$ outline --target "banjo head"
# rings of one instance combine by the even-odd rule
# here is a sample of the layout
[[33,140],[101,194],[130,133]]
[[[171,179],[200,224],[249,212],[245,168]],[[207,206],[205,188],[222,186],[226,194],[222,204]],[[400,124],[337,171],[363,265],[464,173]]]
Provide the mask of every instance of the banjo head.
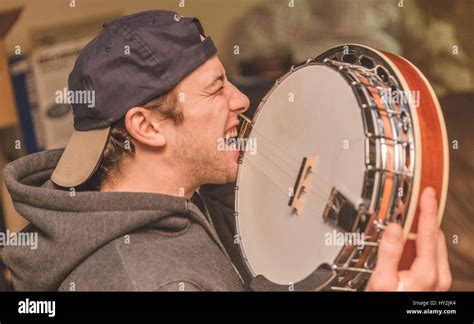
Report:
[[[304,279],[322,263],[332,263],[342,246],[332,245],[331,236],[341,230],[322,217],[333,186],[337,188],[346,197],[357,204],[361,203],[361,190],[363,186],[365,165],[364,158],[364,130],[357,101],[347,83],[339,73],[324,65],[311,65],[289,75],[267,96],[250,135],[257,140],[256,155],[246,154],[239,171],[237,208],[238,212],[238,229],[245,258],[254,274],[264,274],[270,280],[279,284],[286,284]],[[318,158],[312,171],[312,183],[305,196],[304,206],[298,216],[289,202],[303,158],[314,155]],[[339,89],[338,93],[334,94],[334,89]]]
[[[239,170],[235,188],[236,241],[245,265],[252,278],[261,277],[278,287],[293,286],[312,277],[321,268],[330,269],[330,274],[318,283],[318,289],[343,290],[363,289],[376,263],[378,242],[388,221],[400,223],[404,228],[405,237],[412,239],[416,238],[417,208],[421,188],[428,185],[433,186],[439,198],[439,220],[443,213],[447,187],[448,160],[447,139],[444,121],[435,96],[428,82],[416,68],[402,58],[359,45],[344,45],[329,50],[315,58],[292,67],[291,71],[278,80],[261,102],[252,121],[244,119],[239,136],[254,141],[255,152],[244,152],[239,161]],[[414,242],[406,245],[400,268],[409,266],[414,257]],[[432,157],[431,161],[422,159],[423,155]],[[433,127],[433,116],[437,117],[437,123]],[[432,149],[434,143],[443,149]],[[427,177],[439,171],[436,177]]]

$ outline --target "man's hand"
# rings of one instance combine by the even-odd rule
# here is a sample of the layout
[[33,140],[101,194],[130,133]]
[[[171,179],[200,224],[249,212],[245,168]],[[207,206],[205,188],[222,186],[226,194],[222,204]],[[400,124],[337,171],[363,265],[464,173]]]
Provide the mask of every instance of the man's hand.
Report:
[[382,236],[379,248],[377,264],[366,288],[367,291],[444,291],[449,289],[452,279],[448,261],[446,242],[443,232],[437,227],[437,205],[434,188],[428,187],[423,191],[420,203],[420,213],[416,243],[416,258],[409,270],[398,270],[398,266],[401,258],[404,246],[404,240],[401,226],[397,224],[392,223],[387,226]]

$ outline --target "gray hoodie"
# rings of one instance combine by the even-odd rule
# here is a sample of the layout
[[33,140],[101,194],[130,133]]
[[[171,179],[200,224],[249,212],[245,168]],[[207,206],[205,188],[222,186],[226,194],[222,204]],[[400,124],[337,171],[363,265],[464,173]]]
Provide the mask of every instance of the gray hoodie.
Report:
[[50,181],[50,176],[63,150],[53,150],[30,155],[10,163],[4,170],[4,178],[17,211],[31,223],[22,232],[38,233],[38,245],[36,250],[29,246],[5,246],[2,258],[12,272],[16,290],[117,291],[155,291],[186,290],[236,291],[245,289],[242,281],[220,240],[206,206],[210,203],[215,209],[217,204],[196,194],[191,200],[178,197],[149,193],[74,191],[57,187]]

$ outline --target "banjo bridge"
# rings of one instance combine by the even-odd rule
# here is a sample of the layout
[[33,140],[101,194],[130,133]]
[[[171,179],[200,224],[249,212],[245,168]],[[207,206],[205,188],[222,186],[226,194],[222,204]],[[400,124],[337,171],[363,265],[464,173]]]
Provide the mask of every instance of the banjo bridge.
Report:
[[288,205],[293,208],[296,215],[300,215],[304,204],[305,193],[309,191],[311,185],[312,179],[318,158],[316,154],[312,154],[307,157],[303,157],[297,179],[293,188]]

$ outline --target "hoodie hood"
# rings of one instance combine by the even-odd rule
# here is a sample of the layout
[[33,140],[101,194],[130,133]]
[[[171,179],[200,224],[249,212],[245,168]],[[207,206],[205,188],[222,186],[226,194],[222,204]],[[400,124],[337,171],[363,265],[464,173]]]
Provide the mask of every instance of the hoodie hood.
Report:
[[195,205],[185,198],[149,193],[81,191],[76,193],[71,189],[58,187],[49,179],[61,155],[63,150],[53,150],[30,155],[8,164],[4,170],[4,179],[16,209],[30,224],[21,232],[37,233],[37,249],[33,249],[29,246],[6,245],[3,251],[3,261],[11,269],[16,290],[57,290],[63,279],[84,260],[101,247],[118,238],[144,227],[151,227],[171,231],[178,231],[187,226],[190,218],[202,222],[205,217]]

